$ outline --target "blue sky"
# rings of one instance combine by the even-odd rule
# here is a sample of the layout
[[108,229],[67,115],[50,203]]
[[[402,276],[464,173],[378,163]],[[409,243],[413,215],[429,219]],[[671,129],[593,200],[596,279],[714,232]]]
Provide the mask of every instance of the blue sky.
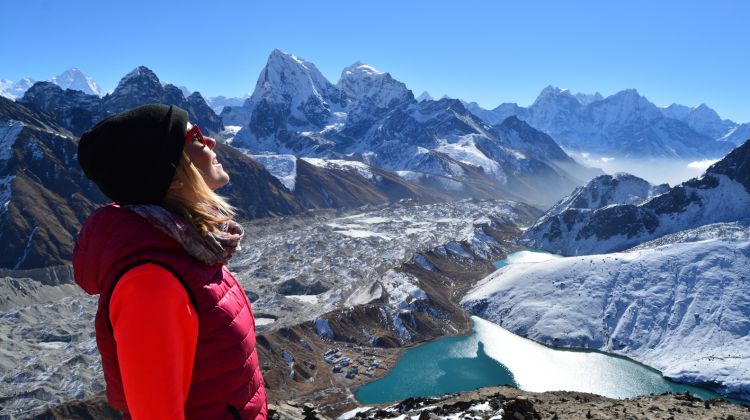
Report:
[[579,92],[610,94],[631,87],[662,107],[675,102],[691,106],[705,103],[717,110],[722,117],[750,123],[750,32],[745,29],[750,21],[750,2],[745,0],[681,1],[634,0],[624,1],[438,1],[224,1],[174,1],[5,0],[0,8],[3,15],[0,37],[3,41],[0,77],[15,81],[25,76],[44,81],[74,65],[90,75],[105,89],[113,89],[120,78],[139,64],[152,68],[161,79],[199,91],[206,96],[238,96],[250,92],[271,50],[278,48],[313,62],[335,84],[343,68],[360,59],[402,81],[417,95],[426,90],[436,97],[446,94],[491,108],[505,101],[529,106],[544,86],[553,85]]

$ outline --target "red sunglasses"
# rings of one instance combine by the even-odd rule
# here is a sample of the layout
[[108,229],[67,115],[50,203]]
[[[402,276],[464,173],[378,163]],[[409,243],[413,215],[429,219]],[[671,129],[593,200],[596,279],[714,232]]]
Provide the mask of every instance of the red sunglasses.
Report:
[[185,140],[186,144],[191,142],[195,140],[199,141],[203,146],[207,146],[205,139],[198,125],[193,125],[191,129],[187,132]]

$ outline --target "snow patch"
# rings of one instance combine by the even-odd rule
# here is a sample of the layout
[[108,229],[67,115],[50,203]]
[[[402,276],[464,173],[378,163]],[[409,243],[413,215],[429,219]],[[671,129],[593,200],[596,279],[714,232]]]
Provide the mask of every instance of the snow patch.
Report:
[[260,317],[256,317],[255,320],[255,325],[257,326],[261,326],[273,324],[276,320],[272,318]]
[[380,282],[383,288],[388,295],[388,299],[391,306],[398,309],[403,312],[409,311],[414,309],[414,304],[420,300],[428,300],[428,296],[418,285],[418,279],[408,274],[395,271],[396,270],[389,270],[381,277]]
[[304,157],[303,160],[315,166],[327,169],[346,171],[355,171],[361,176],[367,179],[372,179],[373,175],[370,166],[364,163],[356,161],[341,160],[335,159],[325,159]]
[[348,229],[344,230],[334,230],[334,232],[342,235],[354,238],[368,238],[372,237],[377,238],[388,241],[389,241],[393,238],[391,236],[386,234],[374,232],[370,230],[358,229]]
[[281,182],[285,187],[291,191],[294,191],[296,183],[296,173],[297,175],[296,162],[297,158],[293,155],[284,154],[278,155],[257,155],[251,154],[244,150],[245,154],[264,166],[264,168]]
[[11,199],[12,187],[12,183],[15,177],[14,175],[10,175],[0,178],[0,217],[6,212]]
[[318,302],[318,296],[316,295],[285,295],[286,298],[294,300],[308,304],[317,304]]
[[11,149],[24,126],[23,123],[16,121],[6,121],[1,123],[0,124],[0,163],[9,161],[11,157]]

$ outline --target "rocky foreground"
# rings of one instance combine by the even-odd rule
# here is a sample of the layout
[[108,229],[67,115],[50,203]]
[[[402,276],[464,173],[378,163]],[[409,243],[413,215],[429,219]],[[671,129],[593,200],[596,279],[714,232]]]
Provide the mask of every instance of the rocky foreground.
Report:
[[[358,408],[342,415],[337,419],[390,419],[435,420],[440,419],[483,420],[516,419],[520,420],[553,419],[743,419],[750,419],[750,407],[735,405],[724,400],[702,401],[688,395],[678,394],[666,394],[655,396],[644,396],[633,399],[621,400],[607,398],[592,394],[569,392],[532,393],[509,387],[493,387],[459,394],[451,394],[435,398],[412,398],[387,406]],[[283,403],[269,407],[273,410],[271,419],[326,419],[315,412],[314,407],[310,405],[300,407]]]
[[[702,401],[688,395],[678,394],[668,394],[645,396],[623,400],[612,399],[592,394],[560,391],[556,392],[532,393],[509,387],[493,387],[457,394],[451,394],[434,398],[411,398],[389,405],[360,407],[336,417],[330,417],[320,414],[316,406],[310,403],[302,404],[291,401],[269,405],[269,419],[274,420],[317,420],[381,419],[422,420],[453,419],[470,420],[509,419],[526,420],[549,419],[714,419],[733,420],[750,419],[750,406],[733,404],[725,400]],[[86,401],[73,401],[38,414],[34,419],[120,419],[120,415],[107,406],[102,393]]]

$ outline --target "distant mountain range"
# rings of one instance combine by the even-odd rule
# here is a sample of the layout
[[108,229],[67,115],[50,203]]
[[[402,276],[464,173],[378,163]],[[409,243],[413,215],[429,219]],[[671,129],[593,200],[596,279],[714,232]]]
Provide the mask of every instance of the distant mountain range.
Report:
[[[418,100],[401,81],[360,61],[344,69],[336,85],[328,81],[312,63],[274,49],[258,79],[254,92],[238,106],[227,102],[219,117],[199,92],[161,82],[150,69],[140,66],[123,77],[113,91],[103,96],[93,93],[97,85],[75,68],[49,82],[35,82],[14,101],[0,97],[0,242],[12,244],[0,258],[0,267],[23,269],[66,263],[78,225],[89,211],[107,199],[82,175],[74,159],[77,136],[106,116],[149,102],[174,104],[188,110],[192,121],[226,141],[217,150],[233,181],[221,191],[238,207],[241,217],[250,218],[298,213],[310,208],[350,208],[407,199],[429,202],[469,198],[505,198],[548,207],[575,188],[602,172],[579,165],[557,144],[556,139],[529,123],[536,121],[562,122],[566,104],[574,110],[612,108],[610,101],[641,105],[621,108],[635,115],[656,115],[657,125],[643,130],[661,133],[696,133],[695,129],[730,132],[719,142],[704,136],[704,148],[730,144],[728,135],[743,136],[747,127],[714,118],[715,114],[703,108],[693,111],[674,106],[654,114],[654,107],[632,90],[605,99],[598,95],[574,95],[548,87],[530,109],[507,106],[518,111],[499,119],[497,110],[484,112],[453,98],[433,100],[425,93]],[[684,203],[694,203],[694,189],[706,190],[714,178],[677,187],[685,191]],[[678,150],[695,152],[701,148],[677,136],[669,141]],[[639,184],[619,176],[600,182],[603,189],[612,184]],[[595,200],[590,187],[585,198],[590,203],[609,203],[606,193]],[[625,118],[607,120],[614,127]],[[633,117],[628,124],[646,120]],[[566,208],[559,216],[575,211]]]
[[659,108],[633,89],[625,90],[605,98],[597,93],[593,95],[573,94],[568,90],[547,86],[530,107],[525,108],[513,103],[504,103],[491,110],[486,110],[473,103],[466,104],[469,110],[488,122],[497,123],[510,116],[515,116],[552,136],[565,150],[621,158],[659,158],[702,159],[720,157],[748,138],[742,138],[743,133],[750,130],[750,126],[721,119],[716,112],[703,104],[694,108],[674,104],[665,108]]
[[544,206],[598,172],[581,166],[564,153],[550,137],[517,119],[493,127],[468,111],[460,101],[451,99],[417,101],[407,87],[387,74],[359,61],[346,68],[335,85],[328,81],[313,64],[298,57],[274,50],[258,79],[255,90],[241,107],[226,107],[221,115],[225,124],[242,127],[232,141],[232,145],[256,154],[291,154],[297,156],[358,161],[396,173],[416,184],[442,182],[444,191],[469,188],[478,180],[499,197],[518,197]]
[[[513,115],[550,135],[567,150],[577,153],[586,153],[606,157],[631,158],[662,158],[699,159],[718,158],[750,137],[750,123],[741,124],[721,117],[705,103],[691,108],[677,103],[660,109],[632,88],[604,98],[599,92],[593,94],[575,93],[548,85],[540,94],[532,105],[526,108],[513,103],[504,103],[491,110],[484,109],[473,102],[462,102],[469,111],[491,125],[500,124],[507,117]],[[72,68],[48,81],[64,89],[78,90],[90,95],[104,96],[104,93],[92,79],[76,68]],[[36,82],[28,77],[15,82],[0,79],[0,95],[13,99],[20,98]],[[252,94],[235,97],[220,96],[203,98],[216,114],[222,114],[224,107],[241,108]],[[423,92],[415,101],[435,100],[428,92]],[[179,86],[186,98],[192,94],[185,86]],[[237,121],[229,116],[226,123],[233,126]],[[442,99],[451,99],[444,95]]]
[[123,111],[141,104],[152,103],[164,103],[177,105],[189,112],[191,120],[198,123],[208,132],[218,132],[223,128],[220,118],[213,112],[199,93],[195,92],[186,98],[178,87],[170,84],[162,85],[157,76],[150,70],[145,67],[138,67],[124,77],[111,94],[107,94],[103,97],[87,94],[81,91],[69,89],[64,90],[59,86],[51,82],[38,82],[33,85],[16,101],[32,108],[48,112],[63,126],[67,128],[78,137],[86,130],[105,117]]
[[[73,67],[58,75],[50,79],[49,81],[64,90],[69,89],[80,91],[87,94],[92,95],[102,96],[104,93],[93,79],[85,74],[77,68]],[[0,95],[10,99],[16,99],[21,97],[36,81],[30,78],[26,77],[15,83],[9,80],[4,79],[0,80]]]

